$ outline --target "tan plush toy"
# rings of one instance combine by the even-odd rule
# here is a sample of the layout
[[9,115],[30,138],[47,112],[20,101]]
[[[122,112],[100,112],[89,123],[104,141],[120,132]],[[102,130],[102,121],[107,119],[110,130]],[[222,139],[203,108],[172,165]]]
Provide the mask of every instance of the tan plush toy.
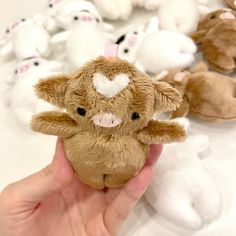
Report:
[[161,122],[152,120],[155,112],[162,112],[175,110],[180,104],[182,99],[179,92],[166,83],[160,82],[156,82],[127,62],[117,58],[111,58],[99,57],[99,58],[86,64],[75,73],[68,75],[62,75],[42,80],[36,86],[37,95],[44,100],[60,107],[66,109],[66,113],[54,112],[44,112],[33,117],[32,124],[32,129],[45,134],[59,136],[64,139],[64,145],[67,156],[78,175],[83,182],[95,188],[102,189],[105,187],[118,187],[123,186],[126,182],[139,173],[146,161],[146,158],[149,152],[149,145],[156,143],[166,143],[182,141],[185,135],[183,127],[171,121],[165,121]]
[[236,0],[224,0],[225,3],[231,8],[235,10],[236,10]]
[[201,119],[208,121],[223,121],[236,119],[236,80],[218,73],[209,71],[205,63],[199,63],[193,70],[192,72],[176,70],[174,69],[167,72],[160,79],[160,81],[169,83],[179,91],[183,97],[183,101],[181,105],[177,110],[172,113],[172,118],[187,116],[190,113],[195,116]]
[[214,68],[226,73],[230,73],[234,71],[236,66],[235,64],[236,54],[236,12],[229,9],[221,9],[223,10],[218,10],[211,13],[206,16],[200,23],[198,27],[198,31],[192,35],[193,39],[199,44],[202,51],[205,57],[208,61]]

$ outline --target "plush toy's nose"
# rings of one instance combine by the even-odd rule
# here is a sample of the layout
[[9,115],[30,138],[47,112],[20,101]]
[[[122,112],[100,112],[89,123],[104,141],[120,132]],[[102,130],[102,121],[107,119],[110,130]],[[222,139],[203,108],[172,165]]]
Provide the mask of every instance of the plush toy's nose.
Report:
[[121,125],[122,119],[113,114],[109,113],[106,113],[102,114],[96,115],[92,117],[92,121],[93,121],[95,125],[106,128],[110,128],[118,126],[120,123]]

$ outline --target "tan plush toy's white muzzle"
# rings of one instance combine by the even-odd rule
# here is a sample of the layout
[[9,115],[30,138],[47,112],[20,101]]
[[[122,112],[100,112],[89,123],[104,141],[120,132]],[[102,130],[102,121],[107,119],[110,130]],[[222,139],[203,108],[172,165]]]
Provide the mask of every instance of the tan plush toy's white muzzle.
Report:
[[122,119],[111,113],[104,113],[102,114],[96,115],[92,117],[92,121],[93,121],[95,125],[105,128],[110,128],[118,126],[120,123],[121,125]]

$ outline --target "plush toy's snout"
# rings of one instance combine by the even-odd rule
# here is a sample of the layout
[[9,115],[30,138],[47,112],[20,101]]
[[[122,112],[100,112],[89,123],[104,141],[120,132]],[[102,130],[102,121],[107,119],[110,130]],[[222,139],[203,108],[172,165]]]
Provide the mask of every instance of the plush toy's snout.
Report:
[[92,117],[92,121],[93,121],[95,125],[105,128],[110,128],[118,126],[120,123],[121,125],[122,119],[115,115],[111,113],[106,113],[102,114],[96,115]]

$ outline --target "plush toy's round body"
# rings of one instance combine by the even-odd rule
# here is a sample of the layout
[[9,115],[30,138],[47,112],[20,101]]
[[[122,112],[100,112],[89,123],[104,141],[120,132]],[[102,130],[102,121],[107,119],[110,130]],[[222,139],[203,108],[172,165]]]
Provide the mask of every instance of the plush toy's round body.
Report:
[[177,110],[172,113],[172,118],[185,116],[190,113],[195,116],[203,120],[214,122],[234,120],[236,119],[236,80],[222,74],[214,72],[209,71],[206,65],[200,62],[193,70],[192,72],[184,71],[186,72],[181,72],[178,70],[172,70],[166,73],[161,80],[162,81],[172,84],[182,95],[184,100],[181,105]]
[[7,28],[5,37],[6,44],[2,48],[0,52],[2,56],[5,56],[12,53],[16,56],[16,58],[21,60],[37,56],[48,56],[50,52],[50,37],[48,33],[42,26],[35,24],[32,19],[22,19],[22,20],[14,23]]
[[163,1],[163,2],[160,6],[158,12],[158,18],[160,22],[160,28],[166,30],[187,34],[187,35],[196,31],[197,29],[198,24],[200,20],[200,13],[197,2],[194,0],[166,0],[168,1]]
[[71,163],[81,180],[96,188],[111,187],[118,187],[122,186],[130,179],[138,174],[145,163],[149,150],[149,146],[141,143],[131,135],[105,135],[82,131],[70,138],[65,139],[64,142],[66,153]]
[[48,110],[52,110],[53,106],[41,100],[35,95],[34,86],[41,78],[61,68],[61,63],[52,61],[48,61],[44,59],[40,58],[33,58],[19,62],[13,75],[8,78],[6,82],[9,86],[8,93],[5,95],[8,96],[8,101],[13,113],[16,120],[19,125],[23,128],[29,128],[30,123],[32,115],[42,111]]
[[56,17],[57,23],[68,30],[58,34],[56,34],[52,39],[53,44],[65,42],[66,46],[66,55],[69,65],[67,70],[74,70],[80,67],[89,60],[94,59],[100,55],[102,55],[106,44],[110,43],[112,35],[107,32],[112,28],[107,24],[103,23],[102,18],[97,14],[90,10],[85,8],[77,11],[75,10],[66,14],[59,15]]
[[170,30],[158,30],[158,20],[154,16],[151,20],[146,28],[142,25],[138,27],[131,32],[123,35],[118,38],[117,43],[119,46],[119,50],[118,54],[120,58],[127,60],[130,62],[135,64],[140,70],[151,73],[155,74],[167,69],[174,68],[181,68],[183,69],[189,67],[194,61],[194,55],[197,51],[197,47],[191,38],[181,33],[169,31]]
[[226,73],[230,73],[234,71],[236,67],[235,64],[236,52],[235,54],[236,44],[236,12],[229,9],[221,9],[223,10],[218,10],[211,13],[206,16],[200,23],[197,32],[193,34],[194,40],[199,44],[202,51],[204,55],[210,64],[215,68]]
[[42,80],[37,86],[37,95],[47,101],[66,109],[66,113],[54,112],[47,112],[34,116],[32,122],[32,126],[33,130],[48,134],[55,135],[63,137],[67,156],[76,172],[83,182],[95,188],[102,189],[105,187],[119,187],[124,185],[128,180],[137,175],[145,163],[149,150],[149,145],[153,143],[166,143],[183,140],[185,133],[184,129],[180,125],[173,122],[166,122],[152,121],[155,111],[161,111],[174,110],[181,103],[181,97],[177,91],[167,84],[154,81],[146,75],[139,71],[130,64],[117,58],[105,58],[101,57],[88,63],[76,72],[70,75],[62,75],[46,80]]

